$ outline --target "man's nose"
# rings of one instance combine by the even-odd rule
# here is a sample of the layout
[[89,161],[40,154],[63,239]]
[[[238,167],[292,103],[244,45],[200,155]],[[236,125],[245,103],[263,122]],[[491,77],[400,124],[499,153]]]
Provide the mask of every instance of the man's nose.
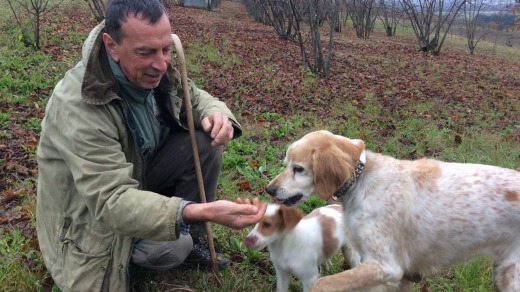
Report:
[[153,61],[152,66],[155,70],[157,70],[161,72],[165,72],[166,71],[171,59],[170,56],[165,56],[162,52],[158,52],[158,54],[156,54]]

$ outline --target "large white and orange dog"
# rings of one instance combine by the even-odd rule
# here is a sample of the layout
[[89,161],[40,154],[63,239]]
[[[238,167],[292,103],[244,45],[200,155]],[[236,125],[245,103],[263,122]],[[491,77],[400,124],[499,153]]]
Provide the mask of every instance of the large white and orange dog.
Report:
[[277,292],[287,291],[292,274],[296,275],[301,282],[304,292],[309,291],[320,276],[320,267],[325,271],[328,267],[329,261],[340,249],[349,265],[358,265],[360,256],[352,254],[352,250],[345,245],[346,241],[344,229],[343,211],[341,205],[337,204],[317,208],[304,217],[303,212],[297,208],[274,204],[269,204],[265,214],[246,237],[244,245],[256,250],[261,250],[267,247],[270,254],[270,259],[275,268],[277,280]]
[[363,141],[343,137],[323,130],[309,133],[288,147],[285,160],[286,168],[265,188],[275,201],[288,205],[293,205],[303,201],[316,193],[323,199],[327,200],[334,196],[343,204],[348,244],[361,255],[361,264],[352,269],[330,276],[319,278],[312,291],[366,291],[378,286],[390,291],[399,286],[405,275],[427,275],[447,266],[479,256],[490,256],[494,261],[494,285],[498,291],[520,291],[520,171],[479,164],[448,163],[430,159],[421,159],[414,161],[400,160],[366,150]]

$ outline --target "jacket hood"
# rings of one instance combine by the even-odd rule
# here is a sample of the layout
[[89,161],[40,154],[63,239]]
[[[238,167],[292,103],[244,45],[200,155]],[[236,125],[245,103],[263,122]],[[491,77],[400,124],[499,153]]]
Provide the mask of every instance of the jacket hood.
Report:
[[[103,42],[103,33],[105,33],[105,21],[101,21],[89,34],[83,45],[82,52],[82,62],[86,69],[83,79],[81,88],[83,101],[89,104],[98,105],[106,104],[115,99],[119,98],[117,94],[119,91],[116,79],[110,67],[106,49]],[[157,89],[162,93],[172,93],[172,90],[176,90],[180,83],[180,75],[170,64]]]

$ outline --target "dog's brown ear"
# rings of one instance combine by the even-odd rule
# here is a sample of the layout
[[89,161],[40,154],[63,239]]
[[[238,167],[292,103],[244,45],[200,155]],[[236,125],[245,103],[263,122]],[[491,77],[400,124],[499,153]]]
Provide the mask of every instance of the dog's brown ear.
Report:
[[338,189],[339,189],[348,178],[352,177],[354,170],[351,166],[353,161],[349,161],[349,156],[336,147],[334,146],[329,149],[322,151],[318,150],[313,153],[312,157],[312,161],[314,176],[314,182],[318,196],[324,200],[328,200],[334,193]]
[[357,162],[366,145],[359,139],[354,143],[344,138],[336,138],[321,149],[317,149],[312,156],[312,163],[314,174],[314,182],[316,187],[316,191],[319,197],[327,201],[334,193],[338,189],[348,180],[354,176]]
[[303,213],[299,208],[295,207],[287,207],[282,205],[278,211],[279,212],[281,213],[281,217],[283,218],[284,226],[291,229],[294,228],[303,217]]

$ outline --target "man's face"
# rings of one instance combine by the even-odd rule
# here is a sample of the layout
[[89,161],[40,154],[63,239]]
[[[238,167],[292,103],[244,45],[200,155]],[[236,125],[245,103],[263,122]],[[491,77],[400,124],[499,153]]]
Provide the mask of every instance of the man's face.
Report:
[[167,67],[171,61],[172,38],[169,20],[164,14],[159,21],[152,26],[148,21],[130,14],[122,25],[122,29],[124,36],[120,44],[117,44],[107,33],[102,37],[108,50],[112,57],[120,66],[127,79],[137,86],[143,89],[149,90],[157,87],[162,77],[166,73]]

